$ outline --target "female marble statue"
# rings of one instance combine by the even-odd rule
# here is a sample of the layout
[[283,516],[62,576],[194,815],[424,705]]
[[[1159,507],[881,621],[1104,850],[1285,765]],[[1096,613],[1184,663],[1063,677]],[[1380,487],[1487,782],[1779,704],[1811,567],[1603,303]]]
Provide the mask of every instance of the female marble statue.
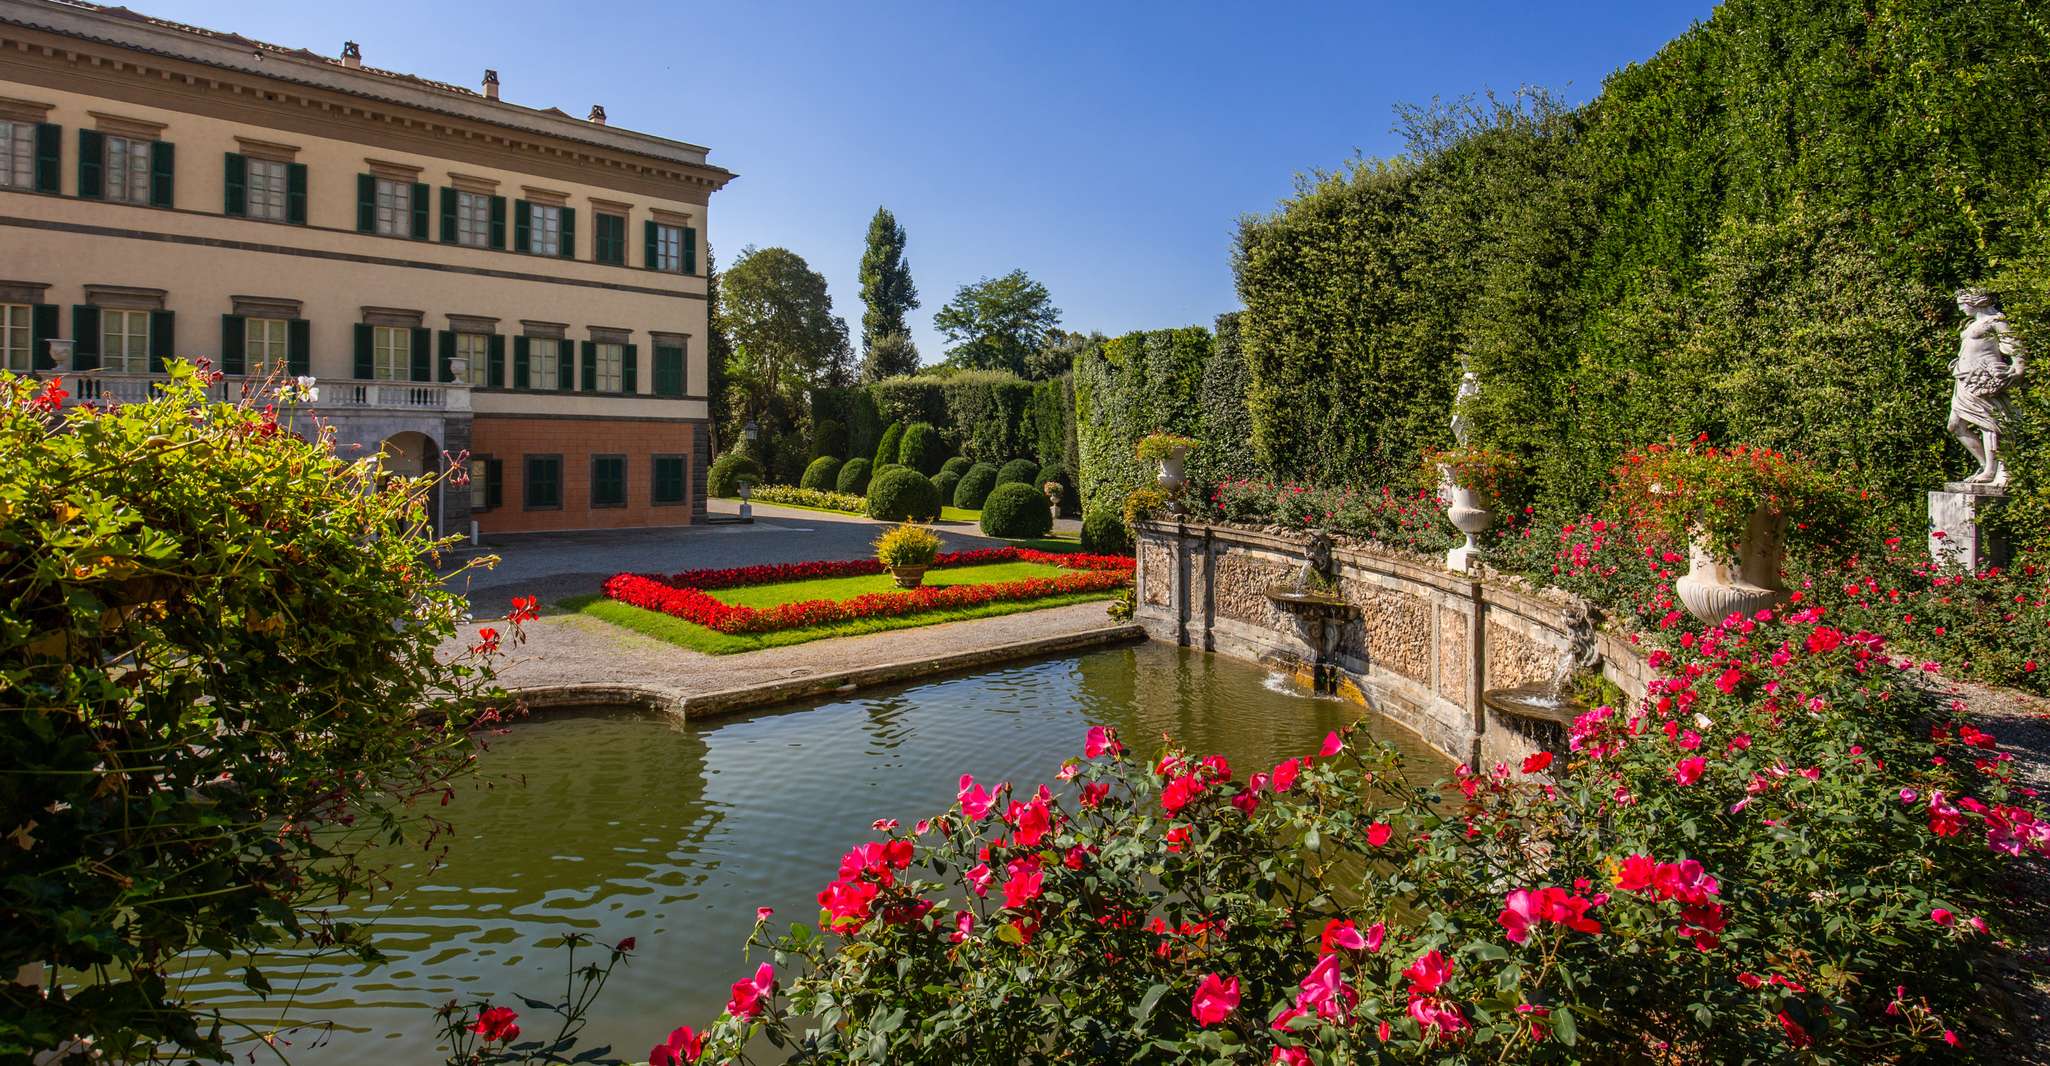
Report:
[[1959,353],[1950,365],[1955,382],[1948,427],[1981,467],[1966,483],[1999,486],[2007,484],[2007,473],[1998,456],[2000,425],[2009,414],[2002,392],[2023,375],[2025,355],[1994,295],[1982,289],[1966,289],[1956,294],[1959,309],[1971,318],[1963,328]]

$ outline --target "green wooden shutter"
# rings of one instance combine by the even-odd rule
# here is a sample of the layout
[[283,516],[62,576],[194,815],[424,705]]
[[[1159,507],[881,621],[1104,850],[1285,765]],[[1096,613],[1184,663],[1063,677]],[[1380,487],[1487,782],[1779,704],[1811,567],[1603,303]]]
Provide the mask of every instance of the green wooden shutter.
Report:
[[61,156],[62,126],[46,122],[38,124],[35,135],[35,158],[34,187],[37,192],[61,193]]
[[168,361],[175,355],[175,322],[174,313],[169,311],[152,311],[149,316],[149,370],[154,373],[164,372]]
[[225,314],[221,316],[220,369],[227,374],[240,375],[246,373],[246,320],[243,315]]
[[290,163],[287,167],[287,185],[286,220],[293,224],[303,224],[307,223],[308,173],[306,164]]
[[576,210],[565,206],[561,210],[561,237],[558,254],[563,258],[575,258],[576,230]]
[[233,152],[225,154],[224,213],[231,216],[247,217],[247,161],[245,156]]
[[697,230],[692,227],[684,227],[682,233],[683,272],[687,274],[697,274]]
[[78,134],[79,154],[77,168],[77,197],[89,199],[104,199],[104,136],[96,130],[79,129]]
[[525,200],[515,200],[513,205],[514,215],[514,251],[527,252],[531,250],[531,232],[530,205]]
[[596,343],[591,341],[584,341],[582,345],[582,372],[583,378],[582,391],[596,391],[597,384],[596,373]]
[[493,388],[504,388],[506,384],[505,350],[504,337],[495,333],[489,336],[487,344],[488,360],[487,385]]
[[411,235],[414,239],[427,240],[429,233],[429,201],[431,193],[430,187],[425,183],[413,183],[410,200],[412,216],[411,227]]
[[651,220],[644,222],[644,255],[643,268],[652,270],[657,268],[658,262],[658,224]]
[[507,202],[505,197],[493,195],[490,199],[489,245],[494,249],[504,250],[506,246],[506,214]]
[[311,376],[310,355],[310,322],[303,318],[288,319],[288,342],[287,347],[288,369],[293,376]]
[[501,459],[489,458],[484,462],[485,494],[485,509],[495,509],[503,506],[503,464]]
[[55,369],[49,346],[50,341],[57,338],[59,333],[59,306],[54,304],[35,304],[32,309],[31,322],[31,336],[32,366],[37,369]]
[[442,187],[440,191],[440,242],[445,243],[452,243],[456,242],[457,228],[456,217],[457,191],[452,187]]
[[369,380],[375,376],[374,356],[374,331],[372,325],[359,323],[354,326],[354,377],[359,380]]
[[433,358],[430,350],[434,341],[432,329],[422,327],[411,329],[410,360],[411,379],[415,381],[428,382],[433,380]]
[[518,336],[513,339],[513,365],[512,388],[525,389],[530,387],[530,372],[529,368],[530,348],[529,337]]
[[99,359],[101,339],[99,308],[89,305],[73,305],[73,368],[79,370],[97,369],[100,363]]
[[151,171],[150,206],[168,208],[173,206],[174,200],[175,148],[170,142],[157,141],[151,145],[150,154]]
[[451,366],[456,350],[456,340],[454,331],[444,330],[438,332],[438,353],[439,381],[447,383],[455,380]]
[[681,398],[685,393],[684,353],[682,348],[671,346],[659,346],[654,349],[654,377],[655,395]]
[[628,394],[638,394],[638,350],[636,345],[629,344],[624,346],[622,373],[622,391]]
[[374,174],[358,174],[357,183],[358,202],[357,207],[357,231],[366,233],[374,232],[376,225],[376,178]]
[[575,341],[565,338],[557,342],[558,373],[557,378],[557,390],[568,391],[574,388],[574,366],[575,362],[574,351]]

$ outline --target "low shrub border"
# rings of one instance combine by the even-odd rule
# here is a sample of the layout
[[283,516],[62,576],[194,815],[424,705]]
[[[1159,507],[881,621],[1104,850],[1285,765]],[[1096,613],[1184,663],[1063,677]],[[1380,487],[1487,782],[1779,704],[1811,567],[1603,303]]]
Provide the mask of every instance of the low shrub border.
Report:
[[865,502],[863,497],[854,494],[784,485],[757,485],[751,491],[751,500],[757,503],[781,504],[862,515]]
[[621,572],[606,580],[600,590],[605,597],[633,606],[666,614],[724,633],[757,633],[822,625],[840,621],[970,607],[997,601],[1019,601],[1084,592],[1105,591],[1131,582],[1135,563],[1132,557],[1050,553],[1011,547],[944,553],[934,561],[937,568],[1017,561],[1057,566],[1076,572],[1055,577],[974,585],[930,586],[907,591],[872,593],[847,599],[802,601],[761,609],[727,604],[708,594],[708,590],[799,580],[881,574],[885,568],[875,558],[756,566],[718,570],[685,571],[666,577]]

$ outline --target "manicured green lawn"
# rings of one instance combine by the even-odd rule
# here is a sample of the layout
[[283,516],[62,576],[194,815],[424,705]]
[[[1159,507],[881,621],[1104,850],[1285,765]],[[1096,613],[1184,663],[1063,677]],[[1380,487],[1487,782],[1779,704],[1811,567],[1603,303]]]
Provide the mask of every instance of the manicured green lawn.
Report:
[[692,650],[709,654],[729,654],[831,638],[1010,614],[1112,598],[1119,590],[1078,593],[1020,602],[1002,602],[955,610],[927,612],[908,616],[854,620],[830,625],[757,634],[726,634],[661,613],[642,609],[594,595],[567,598],[558,605],[565,610],[581,613]]
[[940,517],[941,522],[962,522],[979,526],[980,511],[961,508],[950,505],[944,505]]
[[[897,590],[894,579],[885,573],[841,578],[810,579],[714,590],[710,594],[720,601],[737,606],[764,608],[786,603],[816,600],[843,600],[867,593]],[[1022,562],[1006,562],[973,566],[940,568],[927,571],[923,584],[930,586],[985,584],[1058,576],[1069,571],[1050,565]]]

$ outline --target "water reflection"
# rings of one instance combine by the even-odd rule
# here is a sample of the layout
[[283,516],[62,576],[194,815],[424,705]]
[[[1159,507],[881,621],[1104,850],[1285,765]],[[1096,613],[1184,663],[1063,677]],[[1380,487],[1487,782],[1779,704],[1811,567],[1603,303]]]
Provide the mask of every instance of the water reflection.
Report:
[[[1358,714],[1352,705],[1271,687],[1264,669],[1154,643],[1018,666],[788,711],[689,725],[638,713],[558,717],[522,725],[492,743],[483,780],[446,809],[454,827],[443,866],[429,871],[423,855],[401,855],[396,891],[352,915],[375,920],[378,943],[392,961],[375,970],[319,958],[296,963],[298,981],[272,979],[279,992],[270,1005],[253,1000],[227,972],[200,975],[195,986],[230,1015],[254,1024],[330,1021],[346,1034],[323,1046],[293,1048],[293,1061],[336,1064],[433,1058],[431,1006],[455,996],[549,994],[562,982],[561,956],[534,946],[553,933],[581,929],[609,942],[632,934],[640,949],[601,999],[588,1036],[637,1049],[679,1022],[701,1023],[717,1013],[742,962],[738,951],[758,905],[774,906],[781,918],[815,919],[817,888],[832,879],[840,853],[869,834],[873,818],[917,819],[951,803],[958,774],[1030,785],[1049,778],[1062,758],[1077,752],[1088,724],[1113,724],[1143,753],[1169,733],[1196,750],[1223,752],[1241,772],[1313,750],[1324,733]],[[1397,729],[1389,738],[1407,744],[1433,776],[1443,765]],[[297,984],[288,1007],[277,1002]]]

